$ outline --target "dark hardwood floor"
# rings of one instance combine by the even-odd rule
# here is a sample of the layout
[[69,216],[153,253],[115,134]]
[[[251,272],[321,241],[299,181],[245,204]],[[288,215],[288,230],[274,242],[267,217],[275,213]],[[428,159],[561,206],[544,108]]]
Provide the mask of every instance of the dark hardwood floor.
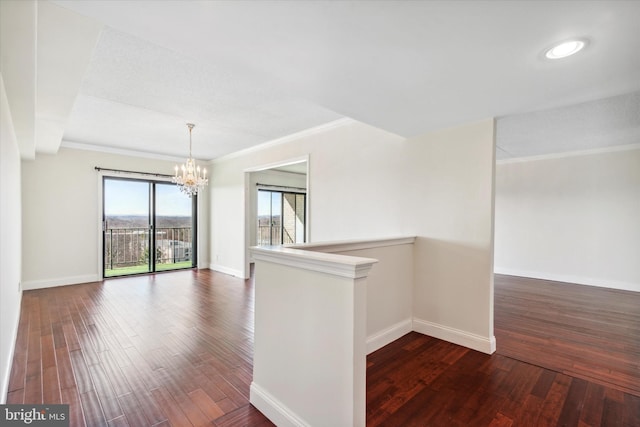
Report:
[[640,398],[615,389],[496,354],[488,355],[413,332],[369,355],[367,371],[367,426],[435,426],[439,427],[578,426],[582,427],[609,426],[640,427]]
[[24,292],[21,315],[7,403],[69,403],[72,426],[190,426],[213,425],[217,426],[272,425],[263,415],[249,404],[249,388],[252,376],[253,340],[253,283],[206,270],[186,271],[108,280],[104,282]]
[[[115,279],[103,282],[24,292],[20,322],[7,403],[69,403],[72,426],[197,426],[268,426],[273,425],[248,402],[252,370],[253,334],[253,283],[205,270]],[[554,371],[537,363],[524,363],[501,354],[487,355],[416,333],[411,333],[367,357],[367,426],[640,426],[640,397],[625,391],[628,385],[608,385],[558,369]],[[502,306],[500,291],[496,285],[496,318]],[[632,306],[630,323],[634,325]],[[626,340],[623,348],[632,348]]]
[[495,298],[494,325],[498,354],[513,358],[640,396],[640,293],[634,292],[519,277],[495,275]]

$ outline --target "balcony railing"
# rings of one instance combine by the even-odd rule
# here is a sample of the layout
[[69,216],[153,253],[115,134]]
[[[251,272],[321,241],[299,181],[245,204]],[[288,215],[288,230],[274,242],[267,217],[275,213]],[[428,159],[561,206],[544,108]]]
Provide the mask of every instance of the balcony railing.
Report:
[[[150,258],[150,228],[108,228],[105,232],[104,240],[105,244],[104,259],[105,272],[121,269],[149,266]],[[181,268],[188,267],[192,258],[192,227],[175,227],[167,228],[163,227],[155,229],[156,244],[155,249],[155,261],[157,268],[162,270],[171,269],[171,265]],[[135,272],[150,271],[148,269]]]
[[[276,224],[272,226],[259,224],[257,228],[257,246],[274,245],[287,244],[296,243],[295,239],[291,236],[289,232],[285,229]],[[282,234],[284,231],[284,237]]]

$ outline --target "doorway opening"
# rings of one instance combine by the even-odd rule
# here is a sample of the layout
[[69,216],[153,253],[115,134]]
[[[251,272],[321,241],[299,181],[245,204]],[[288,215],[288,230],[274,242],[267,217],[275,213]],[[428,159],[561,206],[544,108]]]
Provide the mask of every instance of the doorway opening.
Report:
[[159,181],[127,178],[103,177],[103,210],[102,214],[103,246],[103,278],[190,268],[195,267],[196,253],[196,228],[197,196],[189,197],[181,193],[176,185]]
[[260,166],[245,170],[245,248],[244,271],[238,274],[246,278],[250,277],[253,260],[250,251],[251,246],[298,244],[309,242],[310,238],[310,209],[309,156],[305,155],[300,157]]

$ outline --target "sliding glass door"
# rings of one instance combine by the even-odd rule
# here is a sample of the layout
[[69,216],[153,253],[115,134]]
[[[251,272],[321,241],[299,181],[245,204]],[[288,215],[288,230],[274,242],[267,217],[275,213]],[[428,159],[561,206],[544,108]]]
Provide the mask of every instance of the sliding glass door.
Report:
[[156,250],[155,265],[155,271],[161,271],[182,268],[189,268],[194,266],[192,253],[195,228],[193,220],[194,203],[195,197],[191,198],[180,192],[176,185],[165,183],[155,183],[155,246]]
[[196,199],[183,195],[175,185],[157,181],[103,177],[103,277],[110,277],[195,267],[195,213]]
[[305,218],[306,194],[300,193],[276,191],[260,189],[258,192],[258,206],[257,245],[276,245],[296,243],[302,243],[306,241],[305,236]]

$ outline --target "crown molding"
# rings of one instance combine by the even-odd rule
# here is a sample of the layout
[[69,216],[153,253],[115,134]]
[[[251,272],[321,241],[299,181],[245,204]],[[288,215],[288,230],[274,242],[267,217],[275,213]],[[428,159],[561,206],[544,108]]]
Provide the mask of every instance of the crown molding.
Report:
[[559,153],[555,153],[542,155],[521,157],[497,160],[496,163],[497,165],[526,162],[543,160],[547,160],[581,156],[602,154],[640,149],[640,143],[635,144],[631,144],[608,147],[585,150],[570,151]]

